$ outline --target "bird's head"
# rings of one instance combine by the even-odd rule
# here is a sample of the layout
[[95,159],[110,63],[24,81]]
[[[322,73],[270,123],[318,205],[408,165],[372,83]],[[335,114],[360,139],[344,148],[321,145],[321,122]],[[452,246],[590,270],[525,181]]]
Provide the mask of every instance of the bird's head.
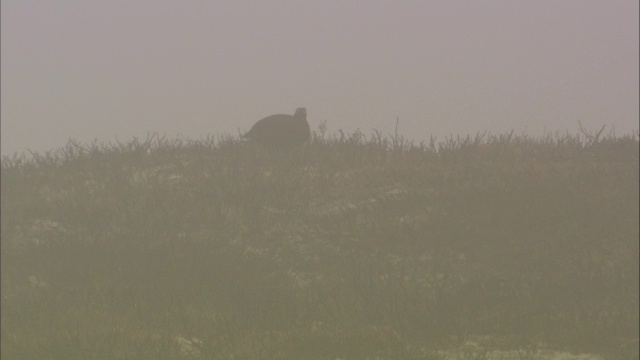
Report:
[[297,108],[294,114],[294,117],[300,119],[305,119],[306,121],[306,116],[307,116],[306,112],[306,108]]

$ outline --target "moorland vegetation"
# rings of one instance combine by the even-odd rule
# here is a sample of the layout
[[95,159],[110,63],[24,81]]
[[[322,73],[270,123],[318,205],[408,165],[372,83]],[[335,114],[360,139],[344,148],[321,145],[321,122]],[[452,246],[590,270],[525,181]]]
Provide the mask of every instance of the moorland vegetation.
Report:
[[544,348],[593,353],[612,359],[638,358],[639,134],[619,136],[585,132],[576,135],[555,133],[539,137],[512,134],[449,137],[417,144],[397,136],[316,133],[308,145],[285,154],[251,146],[229,135],[198,140],[172,140],[153,135],[146,139],[104,144],[70,144],[52,152],[17,155],[2,158],[1,199],[1,358],[6,359],[446,359],[454,352],[477,359],[496,351],[515,350],[521,358],[541,358]]

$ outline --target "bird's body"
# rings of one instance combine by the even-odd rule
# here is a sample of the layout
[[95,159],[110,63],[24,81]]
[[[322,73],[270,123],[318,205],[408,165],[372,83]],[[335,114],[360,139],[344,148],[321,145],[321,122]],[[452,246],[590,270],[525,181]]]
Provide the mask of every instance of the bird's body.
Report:
[[259,120],[243,137],[266,147],[275,148],[287,148],[304,145],[310,138],[310,128],[306,118],[306,108],[297,108],[294,115],[280,114],[272,115]]

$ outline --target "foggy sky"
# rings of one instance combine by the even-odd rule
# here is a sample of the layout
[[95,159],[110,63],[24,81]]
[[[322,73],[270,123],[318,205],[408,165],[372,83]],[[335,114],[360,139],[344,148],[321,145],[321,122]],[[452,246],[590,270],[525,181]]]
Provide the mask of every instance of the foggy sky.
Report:
[[326,120],[329,131],[360,129],[368,135],[374,128],[389,134],[400,118],[399,133],[416,140],[482,131],[539,134],[545,130],[579,132],[578,120],[588,129],[598,129],[606,123],[621,135],[638,129],[639,111],[638,0],[445,1],[363,1],[348,0],[296,1],[166,1],[2,0],[1,9],[1,148],[3,156],[28,149],[40,151],[65,145],[69,137],[81,141],[127,139],[152,132],[197,139],[210,134],[246,132],[259,118],[278,113],[293,113],[296,107],[306,107],[312,130]]

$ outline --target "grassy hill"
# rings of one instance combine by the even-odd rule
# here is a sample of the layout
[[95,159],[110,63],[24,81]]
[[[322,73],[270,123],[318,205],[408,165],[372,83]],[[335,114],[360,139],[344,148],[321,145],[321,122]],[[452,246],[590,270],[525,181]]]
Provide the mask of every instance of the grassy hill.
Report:
[[199,141],[169,140],[155,136],[127,143],[82,145],[73,142],[51,153],[3,157],[1,185],[1,357],[7,359],[404,359],[487,358],[490,354],[513,349],[521,359],[543,358],[544,347],[601,354],[613,360],[638,358],[639,290],[639,136],[551,135],[538,138],[513,134],[454,137],[419,144],[358,133],[314,137],[312,144],[291,153],[264,151],[227,136]]

